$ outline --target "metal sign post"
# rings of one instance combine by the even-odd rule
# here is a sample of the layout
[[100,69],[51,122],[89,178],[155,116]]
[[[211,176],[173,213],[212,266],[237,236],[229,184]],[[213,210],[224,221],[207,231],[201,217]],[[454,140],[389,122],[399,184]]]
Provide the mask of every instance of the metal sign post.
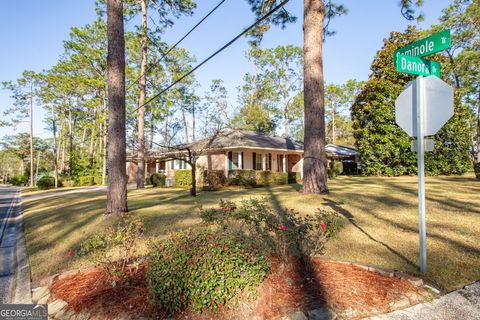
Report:
[[418,183],[419,240],[420,244],[419,264],[421,273],[426,273],[426,219],[425,196],[425,151],[433,151],[433,140],[425,140],[425,136],[431,136],[437,133],[441,128],[454,114],[453,101],[453,88],[440,79],[440,63],[419,58],[441,51],[450,47],[450,31],[448,29],[415,42],[395,51],[394,56],[394,64],[399,72],[419,75],[415,81],[411,81],[395,101],[395,112],[396,122],[410,137],[416,137],[416,144],[414,149],[417,153]]
[[424,93],[423,77],[421,75],[417,77],[415,85],[415,102],[417,131],[417,153],[418,187],[418,199],[419,221],[420,256],[420,270],[423,274],[426,270],[426,237],[425,194],[424,149],[424,98],[425,94]]

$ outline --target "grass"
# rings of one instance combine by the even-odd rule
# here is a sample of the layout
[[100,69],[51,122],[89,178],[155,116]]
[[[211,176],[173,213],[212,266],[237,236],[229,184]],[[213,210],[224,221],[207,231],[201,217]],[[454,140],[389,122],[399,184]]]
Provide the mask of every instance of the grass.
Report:
[[[335,208],[350,220],[337,238],[327,244],[326,256],[335,259],[351,261],[404,271],[415,274],[418,268],[418,223],[416,189],[416,177],[381,178],[377,177],[341,177],[330,182],[330,195],[303,195],[298,193],[298,185],[251,189],[204,192],[194,199],[188,195],[188,190],[152,188],[128,191],[129,209],[144,218],[148,236],[164,236],[169,232],[198,224],[198,204],[206,207],[216,205],[220,199],[239,200],[250,197],[265,197],[277,208],[294,208],[304,213],[313,212],[317,207],[324,206]],[[480,182],[471,175],[460,177],[426,177],[427,209],[427,272],[423,277],[446,292],[480,279]],[[34,281],[60,271],[85,266],[89,262],[83,258],[68,258],[68,250],[78,248],[81,240],[102,229],[113,221],[102,216],[105,205],[106,190],[56,195],[53,191],[44,198],[32,198],[24,202],[27,245]]]

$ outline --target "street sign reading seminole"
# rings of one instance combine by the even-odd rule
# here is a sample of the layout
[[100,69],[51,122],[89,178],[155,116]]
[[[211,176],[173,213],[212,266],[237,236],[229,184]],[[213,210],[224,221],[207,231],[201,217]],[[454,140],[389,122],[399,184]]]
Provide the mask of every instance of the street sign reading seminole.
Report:
[[422,273],[426,272],[426,239],[425,196],[425,179],[424,152],[433,150],[433,141],[425,141],[425,136],[433,135],[452,117],[454,112],[452,87],[440,79],[440,63],[420,58],[450,48],[450,31],[448,29],[414,42],[394,52],[394,64],[398,72],[418,75],[415,81],[411,81],[397,99],[395,103],[396,123],[411,136],[416,138],[416,142],[412,144],[416,148],[417,154],[418,180],[419,237],[420,241],[419,267]]
[[450,30],[449,29],[436,33],[430,36],[412,43],[395,51],[394,54],[394,63],[398,72],[427,76],[434,75],[440,78],[440,64],[434,61],[422,59],[420,58],[446,49],[450,47]]
[[412,43],[395,51],[395,58],[399,55],[403,55],[417,57],[422,57],[430,55],[444,50],[450,48],[450,29],[445,30],[431,35],[430,36]]

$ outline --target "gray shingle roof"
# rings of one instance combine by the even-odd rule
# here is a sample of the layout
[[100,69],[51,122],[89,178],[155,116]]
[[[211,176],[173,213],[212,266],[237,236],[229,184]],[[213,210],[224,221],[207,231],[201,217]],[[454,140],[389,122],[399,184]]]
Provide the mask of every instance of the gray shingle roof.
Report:
[[[211,150],[239,148],[257,148],[298,151],[303,151],[303,143],[291,140],[293,139],[274,136],[259,132],[249,130],[237,129],[230,129],[219,133],[216,137],[200,140],[184,146],[193,146],[198,145],[198,149],[209,149]],[[326,148],[327,155],[343,157],[350,156],[359,154],[354,148],[337,145],[329,144]],[[147,156],[161,157],[173,152],[171,148],[157,148],[146,152]],[[208,147],[204,147],[208,142]],[[182,145],[177,146],[182,148]]]
[[293,139],[273,136],[258,132],[249,130],[231,130],[223,132],[211,142],[211,148],[215,149],[220,148],[234,148],[239,147],[262,148],[274,149],[295,150],[303,150],[303,144],[292,140]]

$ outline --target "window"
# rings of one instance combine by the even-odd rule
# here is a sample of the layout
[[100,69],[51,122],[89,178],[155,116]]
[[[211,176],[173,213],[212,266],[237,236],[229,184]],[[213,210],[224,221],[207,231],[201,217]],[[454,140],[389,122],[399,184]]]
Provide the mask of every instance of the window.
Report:
[[239,154],[236,152],[232,152],[232,157],[233,169],[239,169]]
[[228,164],[229,170],[234,170],[239,169],[239,153],[230,151],[229,153],[228,151]]
[[255,169],[258,170],[263,170],[263,155],[261,154],[257,154],[256,156]]
[[277,166],[278,172],[285,172],[284,170],[283,163],[284,159],[284,155],[277,155]]

